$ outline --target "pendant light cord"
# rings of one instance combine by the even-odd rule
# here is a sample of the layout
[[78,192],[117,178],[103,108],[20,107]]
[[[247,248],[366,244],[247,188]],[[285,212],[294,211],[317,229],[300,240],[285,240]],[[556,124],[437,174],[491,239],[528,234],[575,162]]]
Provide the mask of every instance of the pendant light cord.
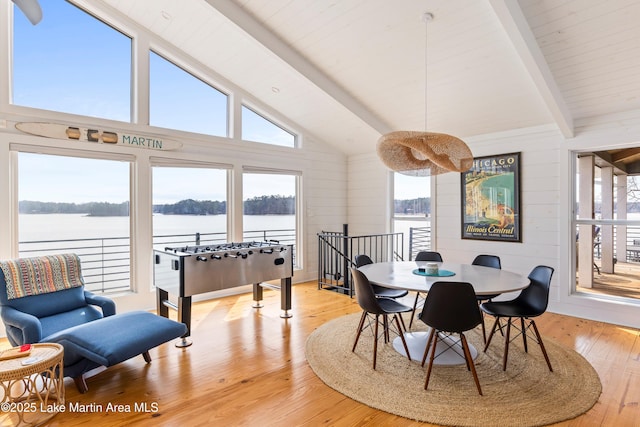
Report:
[[425,53],[424,57],[425,63],[425,76],[424,99],[424,103],[425,107],[424,112],[424,131],[427,132],[428,131],[427,122],[427,114],[428,106],[427,108],[428,100],[428,24],[433,18],[433,14],[426,12],[423,15],[422,19],[425,25]]

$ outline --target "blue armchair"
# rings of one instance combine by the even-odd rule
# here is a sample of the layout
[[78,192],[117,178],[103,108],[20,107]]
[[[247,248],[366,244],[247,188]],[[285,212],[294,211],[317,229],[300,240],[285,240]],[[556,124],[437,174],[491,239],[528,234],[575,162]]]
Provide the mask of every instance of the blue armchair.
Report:
[[143,311],[136,311],[117,315],[115,304],[111,299],[85,291],[80,269],[80,261],[75,253],[49,256],[0,261],[0,316],[5,325],[8,341],[15,346],[29,343],[56,342],[64,346],[64,375],[73,378],[80,392],[87,392],[84,373],[102,366],[111,366],[142,353],[146,362],[151,360],[148,350],[167,341],[185,335],[188,330],[184,324]]
[[7,296],[5,278],[3,273],[0,277],[0,312],[3,323],[4,322],[8,340],[14,346],[30,343],[46,342],[49,336],[61,330],[89,322],[104,317],[114,315],[116,311],[115,303],[111,299],[93,294],[84,290],[83,286],[50,293],[9,300]]

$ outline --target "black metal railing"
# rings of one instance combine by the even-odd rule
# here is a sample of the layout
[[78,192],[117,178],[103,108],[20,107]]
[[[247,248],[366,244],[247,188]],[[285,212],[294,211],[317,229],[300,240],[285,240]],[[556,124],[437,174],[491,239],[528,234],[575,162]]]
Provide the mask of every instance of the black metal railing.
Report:
[[[624,256],[621,256],[615,252],[615,244],[614,247],[614,256],[617,262],[640,263],[640,226],[634,225],[624,225],[626,234],[625,238],[626,246],[626,250]],[[594,259],[598,260],[602,258],[602,244],[600,231],[594,233],[593,250]],[[616,241],[620,225],[614,225],[613,230],[613,240]],[[578,239],[578,231],[579,227],[576,227],[576,239]],[[596,224],[596,230],[600,230],[601,226]]]
[[[85,283],[85,288],[89,291],[101,293],[110,292],[127,291],[131,289],[131,242],[129,237],[99,237],[95,238],[27,241],[19,242],[19,257],[33,257],[57,253],[75,253],[80,257],[82,265],[82,272]],[[167,247],[190,245],[222,244],[227,242],[227,233],[199,233],[159,235],[153,236],[153,247],[161,250]],[[245,231],[243,238],[249,240],[279,241],[280,243],[293,245],[295,258],[295,246],[296,234],[295,229],[283,229],[279,230],[261,230]]]
[[226,232],[212,233],[197,233],[161,235],[153,236],[153,245],[155,249],[163,250],[166,247],[173,247],[191,245],[223,244],[227,242],[227,236]]
[[73,252],[81,258],[82,272],[86,289],[93,292],[106,292],[130,290],[130,237],[110,237],[108,238],[98,238],[51,240],[29,241],[19,242],[19,257],[33,257],[57,253],[66,253]]
[[354,265],[354,257],[359,254],[366,254],[375,262],[403,260],[403,233],[394,233],[354,236],[348,236],[348,227],[345,223],[341,232],[324,231],[318,234],[318,289],[329,289],[353,296],[354,292],[349,269]]
[[409,260],[413,260],[416,254],[421,251],[427,251],[431,250],[431,226],[427,227],[411,227],[409,235]]

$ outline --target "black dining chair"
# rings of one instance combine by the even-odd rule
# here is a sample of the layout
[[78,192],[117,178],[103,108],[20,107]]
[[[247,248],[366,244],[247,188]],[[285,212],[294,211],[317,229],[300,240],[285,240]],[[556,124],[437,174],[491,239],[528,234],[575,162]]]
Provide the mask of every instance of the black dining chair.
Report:
[[[503,370],[506,370],[509,346],[510,341],[518,337],[510,338],[510,332],[512,324],[519,331],[518,335],[522,335],[525,352],[528,352],[527,341],[527,332],[532,328],[536,336],[534,340],[539,344],[549,369],[553,373],[551,364],[537,327],[533,318],[541,315],[546,311],[548,304],[550,284],[554,269],[550,267],[541,265],[534,268],[528,276],[530,283],[528,287],[522,290],[515,299],[508,301],[486,302],[480,305],[481,310],[485,313],[495,317],[495,320],[484,349],[486,351],[502,318],[507,318],[503,362]],[[520,319],[520,327],[515,323]]]
[[430,349],[431,353],[424,389],[427,390],[435,356],[437,343],[442,333],[459,335],[465,358],[467,369],[471,371],[479,394],[482,395],[482,391],[474,364],[464,332],[472,329],[482,322],[481,314],[476,299],[474,288],[470,283],[462,282],[434,282],[427,295],[423,309],[420,315],[420,319],[431,328],[422,361],[423,367]]
[[[476,256],[474,260],[472,261],[472,265],[484,266],[497,269],[501,269],[501,261],[498,256],[494,255],[481,254],[481,255]],[[479,305],[483,302],[490,301],[501,294],[491,294],[489,295],[477,295],[476,297]],[[484,315],[483,317],[483,322],[481,323],[483,338],[483,342],[486,344],[487,341],[486,330],[484,322]]]
[[[402,304],[391,298],[377,298],[374,293],[371,285],[365,274],[353,267],[351,270],[355,285],[357,301],[363,311],[358,327],[357,333],[352,350],[354,353],[362,332],[365,328],[370,327],[373,319],[373,369],[376,369],[377,355],[377,349],[379,334],[380,317],[382,316],[383,334],[385,342],[389,342],[390,338],[389,330],[393,327],[393,320],[397,329],[395,332],[399,335],[401,339],[408,358],[411,360],[409,350],[404,335],[405,327],[400,313],[411,312],[411,307]],[[388,316],[392,316],[391,325],[388,320]],[[367,319],[369,320],[365,326]]]
[[[408,293],[408,291],[399,289],[394,289],[388,288],[374,284],[371,285],[377,298],[400,298],[406,296]],[[364,254],[360,254],[355,256],[355,264],[357,268],[366,265],[373,264],[373,262],[369,256]]]
[[[439,252],[431,251],[421,251],[416,254],[415,261],[441,262],[443,262],[443,258]],[[414,302],[413,309],[409,325],[409,329],[411,329],[417,308],[419,304],[420,300],[424,301],[424,296],[423,298],[420,292],[416,292],[416,296]]]

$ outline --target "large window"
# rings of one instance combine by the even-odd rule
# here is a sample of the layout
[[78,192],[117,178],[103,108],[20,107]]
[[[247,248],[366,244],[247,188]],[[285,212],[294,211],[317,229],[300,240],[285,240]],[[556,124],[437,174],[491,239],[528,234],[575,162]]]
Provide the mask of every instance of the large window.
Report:
[[106,160],[28,153],[20,152],[18,157],[19,243],[19,255],[23,257],[56,253],[73,252],[78,254],[82,260],[83,275],[87,289],[94,291],[108,291],[130,289],[130,222],[129,218],[130,204],[130,163],[126,161]]
[[155,53],[150,51],[150,125],[218,136],[227,136],[228,110],[228,96]]
[[254,172],[244,172],[243,177],[243,239],[260,241],[267,240],[276,240],[284,244],[296,244],[296,220],[297,204],[296,200],[298,176],[291,174],[266,173]]
[[246,106],[242,106],[242,139],[250,141],[259,142],[288,147],[295,147],[296,138],[293,134],[287,131]]
[[131,39],[76,7],[65,1],[39,1],[45,17],[37,26],[32,25],[18,9],[14,7],[13,63],[12,84],[13,103],[17,105],[122,121],[130,121],[131,85],[131,62],[132,54]]
[[412,259],[418,251],[431,249],[431,204],[430,177],[422,177],[410,176],[398,173],[393,173],[394,190],[393,231],[397,233],[404,232],[404,249],[405,259]]
[[154,245],[155,249],[162,249],[167,246],[175,246],[214,243],[223,243],[227,241],[227,204],[226,200],[227,176],[227,171],[223,169],[196,167],[174,167],[154,166],[153,171],[153,225]]
[[633,171],[638,169],[638,161],[634,158],[636,149],[616,149],[612,150],[576,154],[575,195],[575,214],[574,218],[575,246],[576,278],[574,292],[618,298],[640,298],[640,181]]

